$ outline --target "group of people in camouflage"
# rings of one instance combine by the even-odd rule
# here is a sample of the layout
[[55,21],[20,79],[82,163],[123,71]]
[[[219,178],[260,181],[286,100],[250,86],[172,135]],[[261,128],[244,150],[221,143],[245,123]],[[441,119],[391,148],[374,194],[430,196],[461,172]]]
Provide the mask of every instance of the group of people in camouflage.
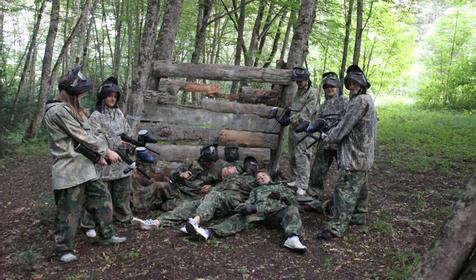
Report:
[[[318,92],[312,87],[307,69],[295,66],[292,76],[298,88],[286,117],[278,119],[282,126],[289,125],[289,153],[292,182],[274,182],[266,171],[258,168],[259,164],[253,156],[247,156],[241,161],[237,145],[225,146],[225,160],[219,159],[217,144],[203,146],[197,160],[187,160],[170,173],[169,181],[159,183],[138,173],[123,172],[129,166],[120,159],[126,155],[136,155],[136,161],[150,174],[156,173],[155,157],[123,141],[119,135],[131,136],[132,132],[123,114],[117,106],[120,96],[118,81],[111,76],[99,86],[96,108],[89,118],[80,103],[81,97],[91,89],[91,83],[77,68],[60,78],[58,100],[48,102],[44,120],[49,132],[49,145],[53,158],[53,185],[57,209],[55,228],[56,253],[63,263],[76,260],[72,247],[74,237],[79,224],[88,237],[96,238],[101,245],[124,243],[127,238],[116,235],[113,223],[136,225],[143,230],[151,230],[180,225],[180,231],[198,240],[209,240],[212,236],[223,237],[235,234],[251,226],[260,224],[283,229],[286,237],[284,247],[301,253],[307,249],[303,242],[304,231],[299,212],[300,206],[308,206],[322,212],[331,212],[332,218],[326,227],[318,233],[317,238],[326,239],[342,236],[349,224],[365,224],[367,209],[367,176],[373,161],[375,143],[376,113],[371,97],[366,92],[370,85],[361,69],[353,65],[348,68],[344,83],[350,94],[350,102],[343,96],[340,82],[335,73],[330,72],[323,74],[322,85],[326,100],[320,105]],[[326,176],[333,160],[337,161],[338,176],[332,201],[322,203]],[[146,212],[150,206],[165,211],[155,219],[141,219],[133,216],[131,206]],[[154,185],[154,196],[135,205],[134,195]],[[311,168],[313,140],[318,143],[314,163]],[[93,158],[78,150],[80,146],[94,154]],[[219,224],[209,225],[213,218],[222,218]]]

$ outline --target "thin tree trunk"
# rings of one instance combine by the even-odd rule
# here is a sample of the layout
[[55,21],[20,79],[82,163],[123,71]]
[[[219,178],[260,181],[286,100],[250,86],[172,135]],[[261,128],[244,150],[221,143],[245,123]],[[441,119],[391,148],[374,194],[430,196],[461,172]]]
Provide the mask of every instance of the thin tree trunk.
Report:
[[119,77],[120,62],[122,51],[121,45],[122,27],[123,17],[124,7],[125,1],[120,1],[117,6],[116,12],[115,33],[114,51],[113,62],[113,76],[115,77]]
[[293,25],[295,18],[295,11],[293,10],[291,10],[290,16],[288,20],[288,24],[286,29],[285,36],[283,42],[279,60],[284,61],[284,58],[286,54],[286,50],[288,50],[288,44],[289,38]]
[[[246,14],[245,10],[245,6],[246,4],[245,0],[241,0],[240,3],[240,14],[237,27],[238,27],[238,31],[236,44],[236,48],[234,61],[234,65],[240,65],[242,49],[242,47],[244,43],[243,35],[245,19]],[[238,82],[233,82],[232,85],[230,92],[233,94],[237,92],[238,84]]]
[[[287,13],[288,12],[284,11],[279,22],[278,21],[278,26],[274,38],[271,52],[270,53],[263,66],[263,68],[266,68],[270,66],[270,65],[273,61],[277,51],[280,40],[281,34],[281,28],[284,21],[287,15]],[[257,65],[258,60],[256,60],[255,63],[255,67],[257,67],[258,63]]]
[[255,59],[255,57],[258,45],[262,19],[264,15],[265,4],[265,0],[260,0],[258,11],[256,17],[253,28],[251,38],[248,49],[245,59],[245,66],[252,66]]
[[[63,43],[67,42],[66,41],[69,25],[69,23],[68,25],[70,14],[69,16],[70,4],[70,0],[66,0],[65,14],[63,30]],[[63,64],[63,72],[67,70],[69,67],[69,61],[67,60],[65,60]]]
[[[94,29],[95,37],[96,44],[95,44],[97,55],[97,61],[99,65],[99,76],[102,77],[104,76],[104,65],[102,49],[101,46],[104,44],[100,40],[99,32],[95,20],[93,20]],[[93,18],[95,18],[94,15]]]
[[259,44],[257,53],[260,54],[255,56],[254,66],[258,66],[259,60],[263,51],[267,37],[269,29],[274,21],[275,17],[273,17],[274,6],[275,6],[274,2],[272,2],[269,7],[267,17],[266,15],[265,23],[261,32],[259,36]]
[[347,56],[348,50],[349,38],[351,25],[353,6],[353,1],[355,0],[349,0],[348,12],[347,13],[345,29],[345,34],[343,44],[343,48],[341,65],[339,73],[339,78],[342,80],[344,76],[345,68],[346,70]]
[[357,0],[356,23],[356,32],[354,45],[353,64],[358,65],[359,63],[361,44],[363,28],[363,0]]
[[4,28],[4,19],[5,3],[3,0],[0,4],[0,86],[4,86],[7,82],[6,73],[6,53],[4,43],[4,34],[3,36]]

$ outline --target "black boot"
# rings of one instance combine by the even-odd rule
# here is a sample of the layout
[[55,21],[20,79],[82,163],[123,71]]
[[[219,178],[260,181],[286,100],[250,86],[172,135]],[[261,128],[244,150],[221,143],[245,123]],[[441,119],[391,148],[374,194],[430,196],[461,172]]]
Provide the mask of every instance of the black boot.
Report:
[[323,229],[325,230],[321,230],[317,235],[317,237],[318,239],[329,240],[329,239],[337,237],[334,233],[327,229]]

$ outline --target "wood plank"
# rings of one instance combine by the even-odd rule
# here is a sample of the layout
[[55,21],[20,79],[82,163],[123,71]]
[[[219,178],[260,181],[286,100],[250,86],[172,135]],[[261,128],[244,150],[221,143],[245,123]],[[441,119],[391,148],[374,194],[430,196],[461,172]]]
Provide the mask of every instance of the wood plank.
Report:
[[178,125],[185,125],[197,127],[216,129],[227,129],[245,131],[263,132],[267,133],[277,129],[275,125],[276,121],[272,119],[263,118],[259,116],[251,114],[240,114],[213,112],[207,110],[169,105],[164,105],[158,106],[155,104],[148,102],[144,102],[144,115],[141,120],[143,122],[160,122]]
[[242,87],[241,91],[239,94],[238,101],[242,103],[260,104],[260,103],[272,106],[276,106],[280,93],[280,89],[259,89],[248,87]]
[[251,114],[266,118],[269,112],[273,107],[260,104],[245,104],[237,102],[232,102],[223,100],[211,99],[207,98],[202,100],[202,108],[210,111],[226,113],[243,114]]
[[180,77],[196,79],[236,81],[262,82],[276,84],[281,84],[286,85],[291,83],[291,76],[292,70],[288,69],[279,69],[261,68],[242,66],[215,64],[197,64],[187,63],[169,64],[161,62],[154,62],[154,75],[157,77]]
[[222,130],[218,137],[218,144],[225,145],[231,143],[239,144],[240,146],[251,147],[270,148],[274,149],[277,148],[278,140],[278,135],[276,134],[261,133],[229,130]]
[[[147,146],[157,151],[161,154],[159,158],[163,161],[174,162],[181,162],[187,159],[198,159],[200,152],[200,148],[203,146],[183,145],[166,145],[148,144]],[[247,156],[254,156],[257,160],[267,165],[270,161],[270,149],[264,148],[248,148],[240,147],[239,149],[240,159],[243,159]],[[220,146],[219,149],[219,157],[224,160],[224,147]]]

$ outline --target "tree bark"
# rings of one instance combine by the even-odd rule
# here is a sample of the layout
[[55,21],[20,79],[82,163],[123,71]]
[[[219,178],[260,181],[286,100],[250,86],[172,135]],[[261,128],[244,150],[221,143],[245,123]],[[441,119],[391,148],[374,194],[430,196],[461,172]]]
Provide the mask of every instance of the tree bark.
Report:
[[264,0],[260,0],[258,10],[254,24],[248,49],[245,59],[245,66],[252,66],[255,59],[258,43],[261,28],[261,24],[264,13],[265,6],[265,2]]
[[[237,27],[237,38],[235,52],[234,65],[240,65],[242,49],[244,42],[243,35],[244,27],[246,12],[245,10],[246,2],[245,0],[241,0],[240,3],[240,14]],[[238,84],[235,80],[232,84],[232,85],[230,90],[231,94],[236,94],[238,88]]]
[[356,21],[356,32],[354,45],[353,64],[358,65],[359,63],[361,44],[362,35],[363,29],[363,0],[357,0]]
[[290,15],[288,20],[288,24],[286,29],[285,36],[283,42],[279,60],[282,61],[284,61],[284,59],[286,52],[288,49],[287,44],[288,46],[289,37],[291,33],[291,29],[292,29],[295,18],[295,11],[293,10],[291,10]]
[[243,87],[239,95],[238,101],[242,103],[247,103],[256,104],[260,103],[265,104],[271,106],[276,106],[281,91],[276,89],[257,89],[249,87]]
[[345,28],[345,34],[343,44],[342,58],[341,65],[339,73],[339,77],[341,81],[342,80],[344,76],[345,68],[346,70],[347,56],[348,51],[349,37],[350,33],[352,16],[353,6],[353,1],[355,0],[349,0],[349,4],[347,14]]
[[453,213],[442,229],[437,239],[423,257],[422,261],[417,267],[409,279],[447,280],[452,279],[457,279],[460,274],[465,270],[465,266],[475,249],[476,245],[476,219],[474,219],[474,213],[476,213],[476,177],[473,177],[467,185],[463,197],[454,205]]
[[122,1],[118,1],[116,9],[115,26],[115,40],[114,45],[113,68],[113,76],[115,77],[119,77],[120,63],[121,65],[122,48],[121,46],[122,42],[121,38],[122,34],[122,26],[124,14],[124,8],[125,2],[124,0]]
[[6,57],[7,55],[4,44],[4,14],[6,9],[5,8],[5,1],[0,2],[0,87],[7,84],[6,67]]
[[[280,21],[278,22],[278,26],[275,34],[272,46],[272,49],[268,57],[263,65],[263,68],[266,68],[270,66],[270,65],[273,61],[276,54],[281,37],[281,28],[284,21],[287,15],[288,14],[285,10],[282,14]],[[258,64],[258,61],[256,59],[255,64],[255,68]]]

